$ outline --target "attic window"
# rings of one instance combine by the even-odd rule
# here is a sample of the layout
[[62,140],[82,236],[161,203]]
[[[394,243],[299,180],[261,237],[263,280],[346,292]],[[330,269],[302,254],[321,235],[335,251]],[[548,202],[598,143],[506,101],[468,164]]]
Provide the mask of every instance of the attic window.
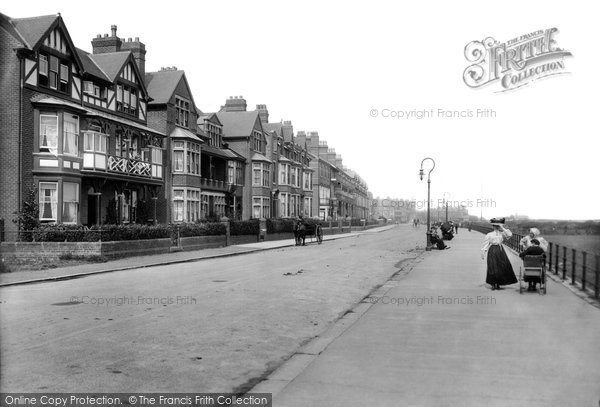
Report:
[[178,97],[176,97],[176,116],[175,120],[177,125],[188,128],[189,123],[189,107],[190,103],[186,100]]
[[127,86],[118,84],[116,88],[117,111],[119,111],[135,116],[137,113],[137,89]]
[[39,73],[38,82],[40,86],[45,87],[59,91],[63,93],[69,93],[70,66],[67,60],[62,60],[56,56],[48,54],[40,54],[39,56],[38,75]]

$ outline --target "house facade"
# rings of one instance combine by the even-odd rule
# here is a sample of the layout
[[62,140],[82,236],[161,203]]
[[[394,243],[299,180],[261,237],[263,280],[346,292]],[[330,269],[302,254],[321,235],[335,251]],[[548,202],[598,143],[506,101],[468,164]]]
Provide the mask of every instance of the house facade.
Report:
[[216,113],[202,115],[198,120],[198,135],[204,142],[202,147],[201,188],[202,214],[204,218],[219,218],[223,216],[237,220],[242,220],[246,164],[246,159],[242,156],[229,148],[224,140],[223,125],[219,120]]
[[198,109],[184,71],[173,67],[145,73],[146,46],[137,38],[120,38],[114,25],[109,33],[93,37],[91,52],[76,47],[60,14],[16,19],[0,14],[0,64],[4,94],[0,104],[0,151],[7,153],[0,163],[0,213],[7,239],[16,238],[17,226],[11,221],[22,208],[26,194],[30,191],[37,193],[41,223],[86,225],[191,222],[207,219],[216,220],[225,216],[235,219],[308,217],[331,218],[368,216],[369,203],[367,186],[358,175],[343,166],[341,157],[314,133],[294,132],[291,121],[270,122],[267,105],[257,105],[256,111],[249,111],[244,97],[230,97],[217,113],[204,113]]
[[[124,42],[116,36],[116,26],[112,26],[112,35],[99,36],[92,41],[93,52],[89,53],[75,47],[60,15],[15,19],[0,14],[2,62],[8,87],[17,91],[8,93],[2,121],[2,150],[11,152],[11,163],[2,163],[2,201],[0,217],[11,220],[20,209],[25,191],[33,188],[38,194],[41,223],[54,223],[96,225],[106,222],[114,223],[153,222],[161,221],[158,191],[164,184],[163,155],[165,134],[147,126],[147,104],[149,99],[143,78],[143,56],[146,48],[138,41]],[[5,223],[7,231],[17,228],[9,222]]]
[[198,111],[184,71],[179,70],[175,67],[168,67],[156,72],[148,72],[145,76],[145,81],[151,100],[148,106],[148,123],[150,127],[167,135],[163,158],[166,163],[164,188],[159,193],[169,204],[169,209],[165,215],[167,223],[180,222],[195,222],[202,218],[201,209],[201,152],[204,142],[197,134],[197,127]]
[[244,184],[242,190],[241,219],[257,218],[270,218],[272,214],[272,199],[273,181],[272,176],[274,169],[273,162],[265,156],[268,150],[266,134],[257,111],[247,111],[246,100],[242,97],[230,97],[220,111],[215,114],[223,127],[223,140],[228,143],[229,148],[245,159]]

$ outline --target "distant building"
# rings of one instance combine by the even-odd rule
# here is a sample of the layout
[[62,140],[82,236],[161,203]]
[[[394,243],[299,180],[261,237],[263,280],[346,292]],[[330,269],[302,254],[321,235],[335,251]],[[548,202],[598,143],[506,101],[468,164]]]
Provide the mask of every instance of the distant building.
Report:
[[313,186],[313,207],[315,215],[324,220],[328,219],[351,218],[365,219],[369,216],[370,208],[370,201],[367,184],[353,171],[344,166],[341,155],[337,154],[334,149],[329,147],[326,141],[320,139],[318,132],[297,132],[296,141],[300,145],[304,144],[312,159],[309,167],[313,170],[312,180]]

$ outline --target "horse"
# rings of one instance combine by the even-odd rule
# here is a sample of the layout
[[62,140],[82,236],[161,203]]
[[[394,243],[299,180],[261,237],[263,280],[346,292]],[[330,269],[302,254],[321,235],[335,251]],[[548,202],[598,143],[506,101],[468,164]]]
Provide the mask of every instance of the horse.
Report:
[[294,234],[296,245],[296,246],[300,245],[305,246],[305,241],[307,229],[306,224],[302,221],[301,220],[297,222],[296,223],[294,227]]

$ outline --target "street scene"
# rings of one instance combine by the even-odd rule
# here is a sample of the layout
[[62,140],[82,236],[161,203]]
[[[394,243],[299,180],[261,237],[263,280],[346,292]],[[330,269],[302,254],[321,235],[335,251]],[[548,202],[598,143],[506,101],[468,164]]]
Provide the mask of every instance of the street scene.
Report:
[[596,26],[596,8],[585,2],[507,0],[503,4],[356,2],[201,1],[72,3],[29,0],[0,7],[0,266],[0,407],[229,406],[403,406],[600,406],[600,214],[598,210],[596,108],[588,96],[600,92],[596,68],[600,61],[589,27]]

